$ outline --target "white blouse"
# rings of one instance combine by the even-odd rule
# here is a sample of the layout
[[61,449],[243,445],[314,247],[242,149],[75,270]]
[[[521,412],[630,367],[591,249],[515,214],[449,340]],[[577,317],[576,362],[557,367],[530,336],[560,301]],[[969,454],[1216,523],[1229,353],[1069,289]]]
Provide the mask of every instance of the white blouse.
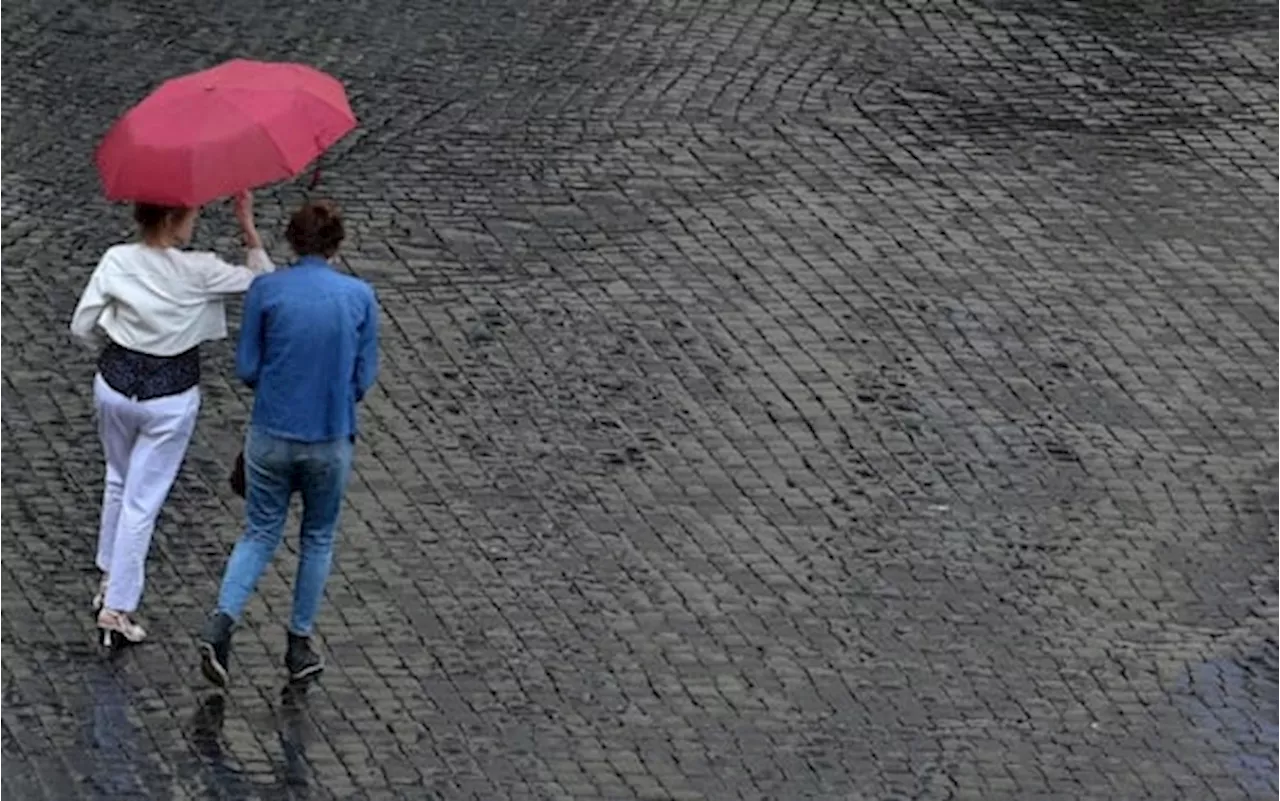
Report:
[[113,246],[103,255],[77,305],[70,326],[73,336],[95,349],[100,343],[97,329],[101,329],[114,342],[128,349],[156,356],[176,356],[205,341],[226,338],[227,330],[224,301],[227,296],[245,292],[255,277],[275,269],[265,251],[259,248],[248,251],[248,267],[230,265],[211,252],[184,251],[174,248],[159,249],[138,243]]

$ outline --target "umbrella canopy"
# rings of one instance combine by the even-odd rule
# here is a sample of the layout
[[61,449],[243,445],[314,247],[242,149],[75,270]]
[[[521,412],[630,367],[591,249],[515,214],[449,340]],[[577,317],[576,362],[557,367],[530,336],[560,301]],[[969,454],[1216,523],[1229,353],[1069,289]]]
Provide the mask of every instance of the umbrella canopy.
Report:
[[115,123],[98,148],[95,159],[107,198],[190,207],[297,175],[330,146],[355,127],[356,122],[341,82],[322,72],[300,64],[260,62],[238,59],[213,68],[167,81]]

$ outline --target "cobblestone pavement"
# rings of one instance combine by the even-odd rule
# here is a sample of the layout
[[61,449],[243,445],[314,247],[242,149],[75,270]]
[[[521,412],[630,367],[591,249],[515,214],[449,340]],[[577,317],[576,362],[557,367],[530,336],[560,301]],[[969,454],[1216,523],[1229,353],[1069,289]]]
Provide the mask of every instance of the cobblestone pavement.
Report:
[[[315,2],[42,2],[13,0],[3,22],[3,787],[5,799],[1249,799],[1276,797],[1276,407],[1277,403],[1276,6],[1262,2],[704,0],[491,0],[471,3]],[[229,346],[212,349],[199,434],[157,533],[142,614],[154,641],[109,661],[94,649],[88,608],[101,464],[90,416],[91,361],[63,333],[77,294],[103,247],[129,234],[128,215],[100,200],[89,154],[110,120],[162,78],[237,56],[307,60],[347,80],[363,126],[326,159],[321,187],[345,206],[352,228],[345,266],[376,284],[385,308],[384,378],[370,401],[321,632],[331,669],[307,694],[281,694],[292,543],[268,577],[239,637],[230,694],[210,695],[194,671],[194,639],[242,512],[225,485],[250,398],[228,375]],[[277,233],[302,184],[261,194],[260,222]],[[203,220],[199,244],[235,252],[223,209]]]

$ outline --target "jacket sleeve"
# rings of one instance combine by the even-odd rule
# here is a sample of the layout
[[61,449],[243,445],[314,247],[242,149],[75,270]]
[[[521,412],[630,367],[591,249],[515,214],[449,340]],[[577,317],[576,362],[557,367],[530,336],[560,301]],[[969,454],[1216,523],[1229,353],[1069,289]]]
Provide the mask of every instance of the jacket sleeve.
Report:
[[257,387],[262,358],[263,315],[264,311],[262,296],[263,290],[261,281],[251,284],[245,298],[240,331],[236,352],[235,369],[237,377],[252,389]]
[[198,258],[206,292],[214,296],[232,295],[246,292],[255,277],[274,271],[274,266],[265,250],[259,248],[249,249],[247,256],[247,266],[237,266],[225,262],[215,254],[211,253],[192,254]]
[[379,367],[379,305],[375,294],[370,290],[364,316],[360,328],[355,372],[357,401],[361,402],[376,380]]
[[104,274],[108,263],[105,255],[92,274],[83,292],[73,313],[70,328],[73,337],[87,347],[97,349],[102,343],[102,337],[97,328],[98,321],[110,302],[110,297],[107,292]]

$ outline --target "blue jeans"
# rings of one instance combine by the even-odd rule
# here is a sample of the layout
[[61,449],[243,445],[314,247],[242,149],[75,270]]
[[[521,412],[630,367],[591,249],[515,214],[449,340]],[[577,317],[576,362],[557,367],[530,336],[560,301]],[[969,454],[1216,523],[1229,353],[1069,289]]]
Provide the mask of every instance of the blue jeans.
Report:
[[237,621],[280,543],[292,494],[299,491],[303,501],[300,550],[289,631],[297,635],[310,636],[331,566],[335,532],[352,462],[354,444],[349,438],[317,443],[304,443],[279,438],[250,427],[245,446],[246,490],[246,528],[226,564],[217,609]]

